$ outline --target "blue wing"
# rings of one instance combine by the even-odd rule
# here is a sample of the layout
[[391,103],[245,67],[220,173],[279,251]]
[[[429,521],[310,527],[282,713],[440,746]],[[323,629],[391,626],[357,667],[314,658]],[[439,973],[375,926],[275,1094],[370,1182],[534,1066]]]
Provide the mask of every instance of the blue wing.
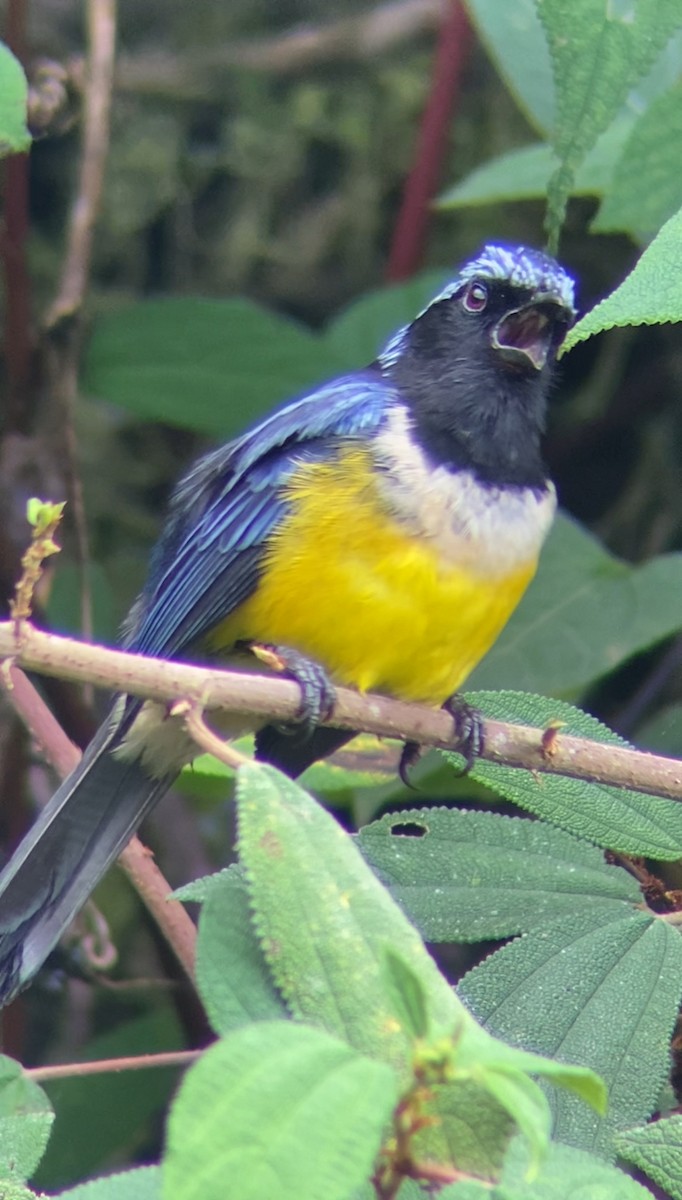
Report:
[[177,655],[216,626],[256,588],[265,540],[286,514],[287,504],[281,489],[302,461],[322,460],[333,454],[342,440],[368,438],[380,427],[386,410],[398,395],[380,376],[368,373],[345,376],[278,410],[245,435],[202,458],[178,486],[172,498],[168,520],[152,558],[149,580],[125,640],[126,647],[141,653],[169,657]]

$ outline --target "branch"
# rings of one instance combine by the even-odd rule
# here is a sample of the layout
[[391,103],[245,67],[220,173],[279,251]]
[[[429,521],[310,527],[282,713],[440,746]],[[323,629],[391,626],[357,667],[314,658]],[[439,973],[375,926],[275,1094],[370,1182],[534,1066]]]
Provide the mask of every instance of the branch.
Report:
[[109,1059],[79,1062],[31,1068],[24,1068],[23,1075],[37,1082],[43,1082],[60,1079],[159,1067],[180,1066],[189,1066],[201,1056],[202,1050],[167,1052]]
[[116,0],[88,0],[87,15],[89,50],[85,69],[83,141],[77,192],[71,211],[66,251],[58,292],[44,320],[50,330],[62,320],[76,315],[82,306],[88,279],[95,223],[100,203],[108,148],[116,32]]
[[[187,101],[211,99],[225,95],[235,68],[283,77],[291,76],[329,64],[370,60],[415,44],[419,38],[432,36],[440,25],[446,0],[391,0],[357,15],[315,24],[305,23],[271,37],[230,41],[204,46],[200,50],[175,53],[166,46],[146,52],[121,53],[116,64],[114,85],[117,93]],[[82,57],[74,55],[64,64],[67,76],[74,89],[82,88],[85,69]]]
[[[119,857],[118,862],[164,935],[190,979],[194,979],[196,928],[181,903],[169,898],[172,890],[148,851],[137,837],[133,837]],[[35,738],[46,758],[63,779],[75,768],[80,758],[80,752],[70,741],[30,681],[12,662],[5,660],[0,671],[0,682],[8,698]],[[2,628],[12,627],[7,622]]]
[[66,483],[74,523],[81,580],[81,629],[86,638],[92,635],[92,606],[88,574],[89,548],[82,484],[79,473],[75,421],[82,322],[82,310],[88,282],[96,220],[100,206],[108,150],[116,39],[116,0],[86,0],[88,55],[85,68],[83,134],[76,195],[71,207],[66,249],[57,293],[44,318],[46,374],[53,405],[62,425]]
[[[263,719],[285,721],[294,719],[301,704],[298,685],[276,677],[235,673],[148,658],[94,646],[49,634],[24,624],[17,638],[13,622],[0,622],[0,658],[14,660],[26,668],[53,676],[91,683],[96,686],[171,703],[186,700],[203,710],[222,709]],[[485,720],[482,758],[502,765],[577,778],[677,800],[682,799],[682,762],[617,746],[564,735],[553,729],[549,739],[545,730]],[[445,712],[376,695],[363,695],[347,689],[338,689],[336,705],[327,723],[336,727],[443,748],[455,748],[452,717]]]

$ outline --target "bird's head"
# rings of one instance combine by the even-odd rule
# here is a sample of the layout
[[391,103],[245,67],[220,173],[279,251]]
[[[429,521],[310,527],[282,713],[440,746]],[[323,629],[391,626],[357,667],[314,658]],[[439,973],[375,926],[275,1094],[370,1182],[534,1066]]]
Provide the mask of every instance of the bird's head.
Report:
[[412,412],[413,419],[433,457],[456,466],[471,466],[479,475],[504,482],[524,482],[539,474],[539,437],[544,424],[547,395],[557,352],[576,315],[573,280],[554,259],[537,249],[488,245],[449,282],[414,320],[391,339],[378,359],[378,366],[394,382]]

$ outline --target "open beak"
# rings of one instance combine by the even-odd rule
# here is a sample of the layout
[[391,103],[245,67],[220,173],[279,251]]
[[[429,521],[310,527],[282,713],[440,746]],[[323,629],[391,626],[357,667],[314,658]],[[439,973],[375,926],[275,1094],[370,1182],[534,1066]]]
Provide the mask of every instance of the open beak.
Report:
[[[570,315],[564,306],[553,300],[543,300],[533,302],[521,308],[508,312],[494,327],[492,335],[492,345],[508,363],[522,367],[530,365],[539,372],[545,365],[551,349],[559,343],[571,321]],[[557,329],[561,331],[561,337],[556,337]]]

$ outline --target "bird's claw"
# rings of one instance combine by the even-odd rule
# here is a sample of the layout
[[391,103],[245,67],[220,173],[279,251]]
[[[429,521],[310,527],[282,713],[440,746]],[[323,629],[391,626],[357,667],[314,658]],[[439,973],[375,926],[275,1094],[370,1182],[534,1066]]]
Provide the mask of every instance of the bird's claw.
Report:
[[[442,708],[452,716],[454,724],[454,736],[452,748],[464,757],[465,763],[460,775],[466,775],[472,768],[477,758],[481,755],[484,746],[483,723],[480,713],[465,701],[462,696],[455,693],[444,702]],[[398,774],[403,784],[411,789],[416,790],[410,779],[409,773],[419,759],[422,747],[418,742],[408,741],[404,743],[398,767]]]
[[452,716],[454,724],[454,743],[452,748],[464,757],[464,766],[460,774],[467,775],[484,750],[484,742],[483,721],[480,712],[469,704],[461,695],[455,693],[445,701],[442,707]]
[[317,726],[331,715],[336,701],[336,691],[323,667],[299,652],[288,647],[258,643],[251,646],[252,652],[271,669],[288,677],[298,684],[301,694],[301,703],[295,719],[277,726],[281,731],[304,738],[309,737]]

